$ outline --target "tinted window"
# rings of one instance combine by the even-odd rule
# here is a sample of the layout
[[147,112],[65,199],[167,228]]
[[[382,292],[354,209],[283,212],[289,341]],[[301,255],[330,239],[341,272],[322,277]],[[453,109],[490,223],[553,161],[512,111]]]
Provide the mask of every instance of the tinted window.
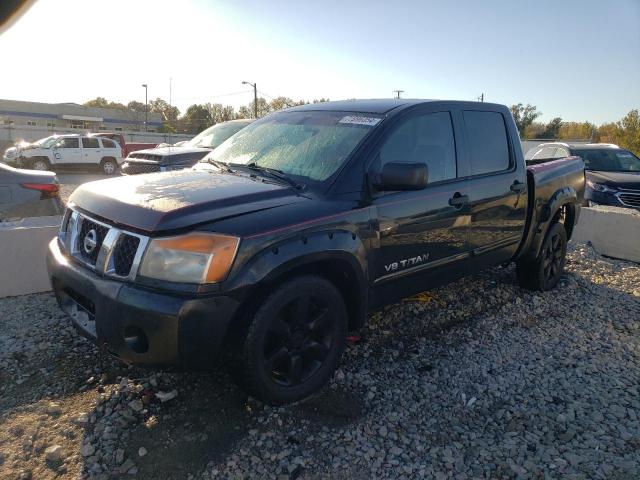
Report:
[[111,141],[113,140],[106,139],[102,139],[102,143],[104,148],[116,148],[115,142]]
[[82,138],[82,142],[83,148],[100,148],[99,143],[97,138]]
[[68,138],[63,138],[58,141],[57,146],[59,148],[79,148],[79,139],[76,137],[66,137]]
[[509,169],[510,163],[507,133],[502,115],[496,112],[464,111],[463,116],[470,155],[472,175],[476,175],[503,171]]
[[380,150],[380,167],[387,163],[394,162],[409,163],[418,162],[425,163],[428,168],[428,182],[431,183],[454,178],[456,177],[456,162],[455,145],[451,118],[449,112],[440,112],[415,116],[405,121],[393,131],[385,141]]

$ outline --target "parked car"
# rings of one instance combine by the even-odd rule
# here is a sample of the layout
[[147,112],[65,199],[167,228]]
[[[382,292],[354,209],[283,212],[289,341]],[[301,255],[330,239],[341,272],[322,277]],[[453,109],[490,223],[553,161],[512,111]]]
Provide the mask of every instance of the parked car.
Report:
[[631,208],[640,210],[640,159],[630,151],[621,148],[613,144],[572,144],[555,142],[543,144],[530,151],[527,155],[529,163],[542,163],[571,155],[582,157],[585,164],[586,174],[585,204],[590,206],[599,205],[608,205]]
[[89,168],[98,168],[104,173],[110,175],[116,173],[122,160],[120,146],[113,140],[75,134],[54,135],[26,145],[18,146],[16,151],[9,154],[5,153],[5,160],[20,167],[43,171],[52,169]]
[[126,158],[132,152],[150,148],[154,148],[158,145],[155,143],[127,142],[124,135],[120,133],[114,132],[101,132],[99,133],[93,133],[88,135],[91,136],[111,139],[112,140],[118,143],[121,148],[122,152],[121,154],[122,158]]
[[136,364],[177,364],[202,367],[222,352],[230,356],[240,384],[261,400],[278,405],[305,397],[325,384],[340,361],[348,333],[363,326],[371,310],[492,266],[515,262],[518,280],[524,287],[545,290],[553,288],[562,276],[567,244],[579,216],[584,188],[584,163],[577,157],[526,168],[516,127],[508,107],[487,103],[396,99],[331,102],[296,107],[259,119],[219,146],[193,169],[142,176],[134,181],[127,177],[83,184],[72,194],[58,237],[50,242],[47,263],[53,288],[60,304],[80,333],[126,362]]
[[37,172],[29,170],[17,169],[0,162],[0,222],[17,220],[28,217],[35,217],[60,215],[64,212],[64,207],[59,197],[59,185],[56,176],[53,172]]
[[150,173],[155,172],[188,168],[193,166],[213,149],[217,147],[227,139],[254,121],[242,119],[219,123],[205,130],[189,141],[181,145],[165,146],[158,148],[137,151],[127,157],[122,167],[122,173],[129,174]]

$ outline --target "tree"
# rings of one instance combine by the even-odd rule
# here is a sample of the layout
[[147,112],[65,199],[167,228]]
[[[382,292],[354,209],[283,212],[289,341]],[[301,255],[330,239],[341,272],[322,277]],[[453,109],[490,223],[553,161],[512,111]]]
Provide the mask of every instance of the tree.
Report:
[[589,122],[565,122],[560,126],[558,134],[558,139],[573,140],[587,140],[591,141],[595,139],[596,133],[596,129],[595,125]]
[[522,138],[527,139],[534,139],[547,138],[543,136],[546,129],[546,124],[539,122],[534,122],[526,127],[524,135]]
[[163,121],[163,125],[157,130],[162,133],[175,133],[177,126],[180,113],[179,109],[177,107],[169,105],[169,103],[159,97],[149,102],[149,108],[150,112],[158,113],[162,115]]
[[208,103],[204,105],[208,110],[211,116],[213,124],[215,124],[235,119],[236,115],[235,110],[232,106],[224,106],[218,103],[214,104]]
[[546,125],[545,129],[542,133],[540,138],[549,139],[555,139],[559,138],[559,132],[561,127],[563,123],[561,117],[555,117]]
[[181,120],[181,130],[186,133],[197,134],[213,124],[213,120],[209,111],[205,105],[197,104],[192,104],[187,110]]
[[140,112],[144,113],[146,109],[146,105],[144,103],[137,101],[131,101],[127,104],[126,108],[134,112]]
[[622,120],[618,122],[618,127],[620,130],[620,138],[619,142],[621,146],[630,150],[636,153],[640,153],[640,112],[637,108],[629,112]]
[[542,113],[537,111],[537,107],[527,104],[526,107],[521,103],[511,106],[511,111],[515,122],[521,137],[524,138],[526,128],[534,122]]
[[123,104],[115,102],[111,102],[107,100],[103,97],[96,97],[95,99],[87,101],[88,102],[83,103],[84,106],[98,108],[111,108],[124,110],[126,108]]

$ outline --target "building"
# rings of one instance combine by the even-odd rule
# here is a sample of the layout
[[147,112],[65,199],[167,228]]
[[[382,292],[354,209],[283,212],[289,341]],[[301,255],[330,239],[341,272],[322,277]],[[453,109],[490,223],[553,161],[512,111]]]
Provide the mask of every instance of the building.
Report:
[[50,130],[51,132],[68,129],[97,132],[102,130],[124,132],[155,132],[162,124],[161,114],[149,112],[147,128],[145,128],[145,113],[116,109],[87,107],[73,103],[59,103],[55,104],[23,101],[5,100],[0,99],[0,124],[10,125],[15,128],[30,127],[37,127]]
[[145,129],[145,113],[108,108],[87,107],[73,103],[62,103],[56,104],[7,100],[0,99],[0,157],[4,149],[21,142],[30,142],[56,134],[110,131],[121,132],[127,142],[172,143],[191,139],[192,135],[161,133],[157,131],[162,124],[162,115],[148,112],[148,124]]

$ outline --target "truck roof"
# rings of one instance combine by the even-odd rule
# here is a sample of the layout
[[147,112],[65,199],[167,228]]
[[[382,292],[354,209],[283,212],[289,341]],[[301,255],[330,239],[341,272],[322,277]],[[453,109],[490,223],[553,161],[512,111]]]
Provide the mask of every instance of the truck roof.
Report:
[[[471,101],[457,101],[433,99],[359,99],[357,100],[347,100],[315,103],[298,106],[287,109],[286,111],[342,111],[360,113],[385,114],[393,110],[407,108],[419,104],[436,103],[459,104],[463,105],[467,104],[477,106],[479,102]],[[495,109],[496,107],[505,108],[504,106],[490,103],[483,104],[488,108]]]

